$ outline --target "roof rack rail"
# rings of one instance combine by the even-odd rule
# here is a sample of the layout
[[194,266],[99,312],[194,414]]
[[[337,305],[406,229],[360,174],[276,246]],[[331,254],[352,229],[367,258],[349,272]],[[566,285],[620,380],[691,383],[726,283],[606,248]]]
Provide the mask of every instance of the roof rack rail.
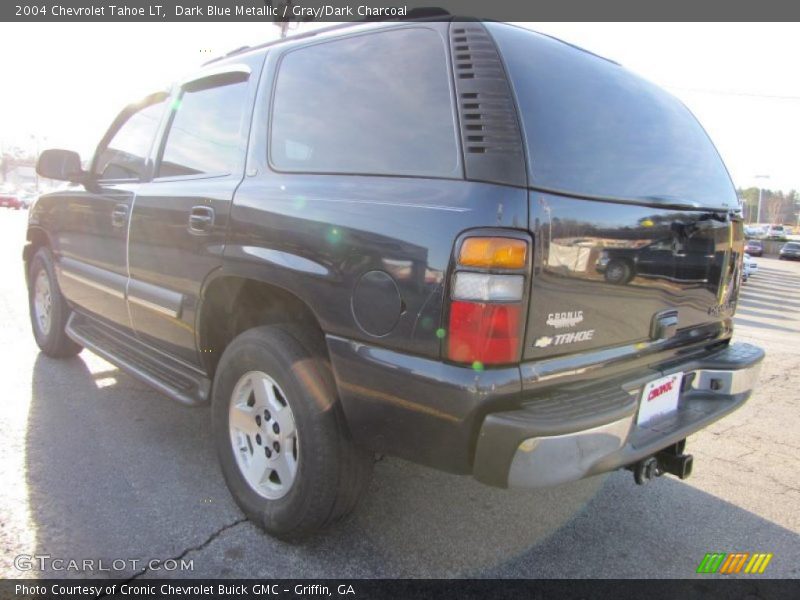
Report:
[[385,21],[426,20],[440,20],[444,18],[452,18],[451,13],[445,9],[437,7],[417,7],[409,10],[407,14],[403,17],[391,18],[371,17],[324,27],[274,40],[253,46],[244,46],[235,49],[221,56],[212,59],[204,63],[203,66],[249,51],[261,49],[276,45],[286,41],[292,41],[306,39],[320,34],[347,28],[363,24]]

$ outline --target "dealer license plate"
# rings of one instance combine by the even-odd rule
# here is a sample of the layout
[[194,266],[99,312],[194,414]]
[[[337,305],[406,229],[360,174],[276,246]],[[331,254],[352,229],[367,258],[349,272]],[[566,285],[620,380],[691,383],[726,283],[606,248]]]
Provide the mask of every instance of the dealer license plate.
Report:
[[649,382],[644,388],[640,403],[637,424],[644,424],[660,416],[676,411],[679,399],[683,373],[675,373]]

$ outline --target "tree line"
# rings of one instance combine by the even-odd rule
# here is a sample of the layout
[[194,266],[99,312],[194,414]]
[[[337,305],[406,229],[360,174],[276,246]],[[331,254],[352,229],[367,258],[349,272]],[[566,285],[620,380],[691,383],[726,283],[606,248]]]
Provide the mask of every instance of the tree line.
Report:
[[[761,191],[762,197],[761,222],[774,224],[797,225],[799,221],[797,214],[800,210],[800,193],[793,189],[787,192],[764,189]],[[746,223],[757,223],[759,188],[753,187],[744,189],[737,189],[737,194],[742,202],[743,216]]]

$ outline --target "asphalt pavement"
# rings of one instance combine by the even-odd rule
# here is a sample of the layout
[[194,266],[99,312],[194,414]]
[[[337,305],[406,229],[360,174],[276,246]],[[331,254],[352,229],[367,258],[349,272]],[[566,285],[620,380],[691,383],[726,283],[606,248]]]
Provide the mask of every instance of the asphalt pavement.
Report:
[[[21,259],[26,213],[0,209],[0,377],[0,577],[85,576],[141,578],[168,576],[289,578],[426,577],[697,577],[696,568],[706,552],[770,552],[774,555],[767,572],[770,577],[800,577],[800,402],[800,264],[759,258],[759,271],[743,289],[736,321],[736,339],[761,344],[768,353],[757,391],[742,409],[689,439],[687,451],[695,455],[694,475],[684,482],[665,476],[644,487],[636,486],[630,473],[623,471],[543,491],[527,492],[490,489],[466,477],[452,476],[390,458],[377,462],[371,488],[354,516],[328,532],[296,546],[276,541],[247,522],[227,492],[214,456],[207,408],[185,408],[170,401],[86,350],[70,360],[53,360],[39,353],[30,331]],[[75,560],[80,571],[55,571],[52,559]],[[168,559],[181,560],[192,569],[167,571]]]

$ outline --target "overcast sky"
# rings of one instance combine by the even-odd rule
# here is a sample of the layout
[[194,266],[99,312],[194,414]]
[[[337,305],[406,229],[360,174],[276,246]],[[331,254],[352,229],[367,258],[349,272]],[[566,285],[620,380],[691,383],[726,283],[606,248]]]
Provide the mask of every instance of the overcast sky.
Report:
[[[560,38],[618,62],[678,96],[697,116],[716,144],[738,186],[761,185],[775,189],[800,189],[800,76],[796,67],[800,51],[800,24],[623,24],[535,23],[526,26]],[[0,28],[2,95],[0,102],[0,143],[35,146],[30,134],[39,135],[41,147],[62,147],[78,150],[86,159],[117,112],[127,103],[197,68],[205,61],[242,45],[252,45],[277,37],[278,29],[270,23],[107,23],[89,24],[45,23],[1,23]],[[755,179],[756,175],[770,175],[770,179]]]

